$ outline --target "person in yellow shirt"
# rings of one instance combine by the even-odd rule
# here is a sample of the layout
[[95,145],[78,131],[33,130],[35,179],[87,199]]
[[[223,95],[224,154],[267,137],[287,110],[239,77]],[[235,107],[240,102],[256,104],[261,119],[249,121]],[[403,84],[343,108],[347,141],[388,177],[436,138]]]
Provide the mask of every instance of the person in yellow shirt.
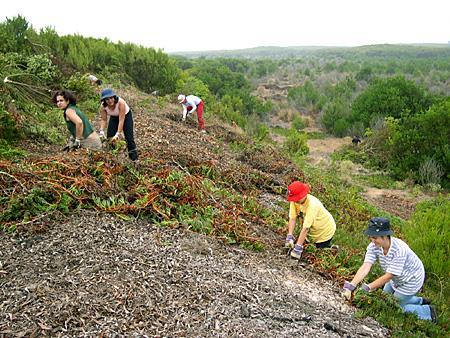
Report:
[[[317,248],[328,248],[332,247],[331,242],[336,229],[336,224],[331,214],[323,205],[319,199],[309,194],[309,186],[298,181],[295,181],[288,186],[288,196],[287,198],[290,203],[288,230],[285,245],[286,248],[292,249],[290,255],[296,259],[300,259],[306,239],[315,244]],[[303,213],[303,222],[300,234],[295,245],[295,239],[293,233],[300,213]]]

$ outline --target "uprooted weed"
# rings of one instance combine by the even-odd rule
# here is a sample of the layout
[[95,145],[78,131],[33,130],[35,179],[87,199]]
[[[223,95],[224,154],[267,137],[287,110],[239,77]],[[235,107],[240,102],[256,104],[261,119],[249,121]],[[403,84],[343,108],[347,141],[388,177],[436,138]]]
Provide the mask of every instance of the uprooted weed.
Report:
[[101,153],[86,153],[82,151],[77,153],[70,153],[64,157],[53,157],[31,162],[25,161],[20,164],[4,161],[0,162],[0,187],[3,196],[0,218],[4,229],[13,229],[17,227],[32,227],[34,221],[57,212],[65,212],[81,208],[91,208],[128,217],[143,217],[154,222],[176,227],[181,226],[222,239],[227,242],[250,245],[256,248],[261,248],[265,240],[250,232],[249,223],[257,223],[264,224],[264,219],[258,216],[258,203],[250,203],[256,187],[248,186],[248,194],[240,195],[230,188],[235,183],[227,181],[227,176],[222,177],[222,181],[212,179],[218,176],[217,170],[212,163],[204,163],[190,167],[183,167],[177,163],[163,162],[149,158],[137,168],[134,164],[119,163],[112,155]]

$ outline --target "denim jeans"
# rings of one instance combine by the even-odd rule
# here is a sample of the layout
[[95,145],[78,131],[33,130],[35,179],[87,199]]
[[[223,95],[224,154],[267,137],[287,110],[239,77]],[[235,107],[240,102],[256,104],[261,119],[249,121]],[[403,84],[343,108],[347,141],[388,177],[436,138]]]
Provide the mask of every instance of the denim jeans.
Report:
[[431,320],[431,311],[429,305],[422,305],[423,297],[418,297],[414,295],[404,295],[395,291],[392,286],[392,281],[388,281],[390,282],[386,283],[383,289],[384,292],[395,295],[393,296],[398,299],[400,305],[405,312],[415,313],[420,319],[427,320]]
[[[134,139],[133,129],[133,125],[132,110],[131,110],[126,114],[123,127],[123,131],[124,135],[127,145],[128,152],[130,159],[134,161],[137,160],[138,156],[136,145]],[[109,138],[114,136],[118,130],[119,118],[118,116],[110,116],[107,131],[107,137]]]

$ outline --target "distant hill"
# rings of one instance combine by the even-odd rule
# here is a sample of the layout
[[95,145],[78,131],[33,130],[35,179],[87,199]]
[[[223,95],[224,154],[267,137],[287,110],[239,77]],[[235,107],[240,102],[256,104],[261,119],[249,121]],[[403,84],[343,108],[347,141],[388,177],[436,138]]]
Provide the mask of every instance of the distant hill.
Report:
[[399,44],[395,45],[385,44],[380,45],[370,45],[353,47],[325,46],[292,46],[288,47],[268,46],[264,46],[245,49],[208,51],[191,51],[168,53],[174,56],[182,56],[190,58],[198,58],[202,57],[211,58],[225,57],[240,58],[285,58],[296,57],[317,56],[321,57],[326,56],[344,57],[363,56],[379,58],[392,57],[424,57],[441,58],[450,56],[450,44]]

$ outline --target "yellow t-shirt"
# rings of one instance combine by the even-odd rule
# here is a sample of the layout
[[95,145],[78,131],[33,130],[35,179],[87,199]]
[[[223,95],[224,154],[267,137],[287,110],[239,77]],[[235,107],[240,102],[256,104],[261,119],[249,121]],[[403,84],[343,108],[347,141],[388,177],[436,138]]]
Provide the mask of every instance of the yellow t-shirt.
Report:
[[329,212],[317,198],[309,194],[308,193],[306,201],[302,204],[295,202],[290,202],[289,219],[296,219],[299,213],[302,212],[304,216],[303,225],[304,228],[309,228],[308,235],[312,243],[321,243],[327,241],[333,237],[336,229],[336,225],[332,216]]

